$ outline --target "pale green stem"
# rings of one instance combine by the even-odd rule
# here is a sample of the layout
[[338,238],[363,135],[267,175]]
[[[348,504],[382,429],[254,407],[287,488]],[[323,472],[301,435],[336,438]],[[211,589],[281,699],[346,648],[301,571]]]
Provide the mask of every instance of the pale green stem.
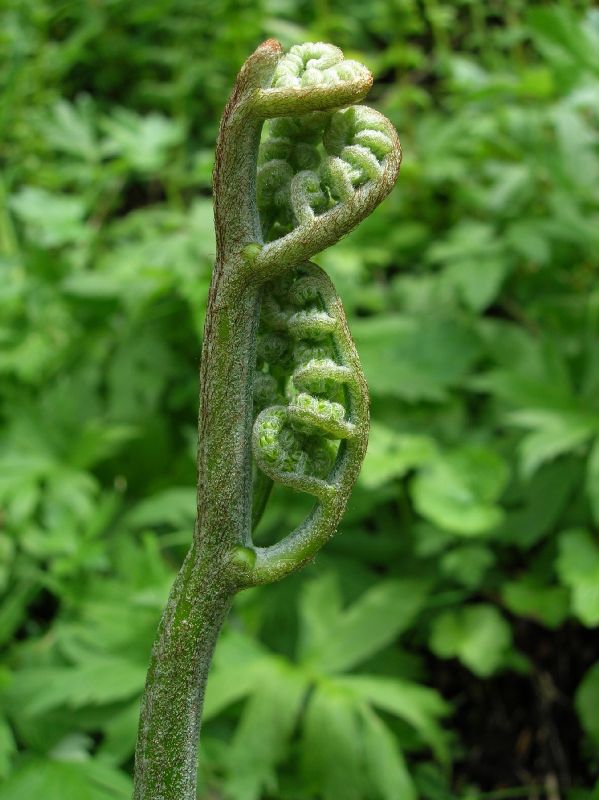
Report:
[[171,591],[154,647],[142,704],[136,758],[134,800],[196,800],[197,747],[204,690],[215,643],[237,587],[231,577],[231,554],[251,536],[251,461],[252,385],[255,361],[256,328],[259,314],[259,288],[244,287],[236,277],[240,273],[241,251],[248,243],[261,240],[255,197],[255,174],[261,122],[251,117],[237,101],[244,84],[269,78],[268,70],[259,59],[257,76],[247,65],[224,115],[217,150],[217,170],[215,174],[215,211],[218,246],[217,260],[210,292],[202,355],[199,430],[197,521],[194,542]]
[[[355,78],[324,87],[269,89],[282,47],[271,39],[259,47],[242,68],[224,113],[218,139],[214,186],[217,256],[208,302],[201,365],[198,466],[197,522],[192,545],[175,582],[160,624],[143,697],[136,754],[134,800],[196,800],[197,746],[204,693],[213,650],[233,597],[239,589],[280,578],[307,562],[335,531],[364,456],[368,426],[368,400],[367,389],[338,298],[329,280],[313,265],[304,265],[334,318],[341,365],[347,392],[352,425],[327,483],[308,481],[318,499],[317,507],[302,526],[271,548],[255,548],[252,542],[252,450],[253,388],[261,297],[265,281],[285,273],[353,228],[390,190],[398,173],[401,151],[393,129],[388,135],[396,142],[379,178],[358,189],[351,200],[301,226],[280,240],[264,246],[256,200],[256,169],[263,119],[280,114],[304,114],[315,109],[332,109],[361,99],[372,82],[365,67],[352,68]],[[256,498],[256,517],[261,511],[272,476],[263,468]]]
[[219,564],[210,553],[199,553],[196,546],[192,546],[171,591],[160,625],[148,673],[142,709],[136,754],[135,800],[196,800],[197,745],[206,680],[215,644],[232,599],[231,588],[219,578]]

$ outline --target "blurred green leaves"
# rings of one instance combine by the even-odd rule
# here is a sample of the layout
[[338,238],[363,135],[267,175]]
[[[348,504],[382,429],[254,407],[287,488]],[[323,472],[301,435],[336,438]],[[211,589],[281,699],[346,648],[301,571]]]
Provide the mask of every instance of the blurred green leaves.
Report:
[[589,532],[580,529],[562,532],[559,542],[559,554],[556,566],[562,582],[572,591],[572,610],[582,623],[590,627],[599,624],[599,544]]
[[512,638],[510,626],[495,607],[481,604],[466,607],[456,611],[447,611],[437,617],[431,632],[430,647],[437,655],[443,658],[456,657],[476,674],[483,677],[490,675],[503,665],[510,648]]
[[[392,641],[409,626],[422,607],[429,587],[424,582],[405,580],[392,580],[382,581],[367,591],[347,610],[341,612],[334,576],[324,575],[322,579],[307,588],[299,608],[303,625],[299,658],[312,668],[331,674],[351,669]],[[321,612],[322,607],[327,607],[326,626],[322,625]]]
[[43,189],[34,187],[24,187],[11,199],[11,206],[18,219],[24,223],[29,237],[41,246],[50,248],[77,242],[85,237],[86,229],[83,223],[86,207],[80,198],[63,194],[53,193]]
[[[599,23],[591,3],[350,2],[300,3],[189,0],[60,5],[40,0],[6,0],[0,11],[0,596],[0,799],[112,800],[128,797],[139,693],[160,610],[193,530],[199,348],[214,252],[210,176],[220,113],[237,69],[258,42],[274,34],[284,42],[331,40],[373,68],[378,84],[370,100],[396,123],[405,151],[399,187],[364,225],[319,259],[338,285],[370,385],[373,423],[368,455],[342,529],[308,573],[283,585],[241,594],[219,647],[208,689],[201,759],[201,797],[231,800],[453,800],[518,785],[523,768],[489,754],[482,789],[468,776],[476,748],[464,745],[464,719],[476,712],[470,681],[498,681],[517,668],[520,680],[531,680],[527,729],[509,731],[515,743],[534,725],[535,674],[549,674],[560,700],[543,707],[559,731],[567,704],[585,732],[563,732],[570,782],[583,792],[597,781],[598,732],[593,716],[598,682],[593,654],[571,652],[567,682],[559,658],[592,636],[599,625],[599,293],[597,286],[599,239]],[[306,510],[297,496],[274,494],[259,531],[261,542],[272,543],[297,524]],[[523,766],[540,787],[550,767],[562,781],[561,765],[545,750]]]
[[245,800],[259,800],[265,790],[277,793],[276,766],[286,752],[294,729],[299,725],[301,774],[308,790],[322,792],[323,797],[369,798],[373,790],[390,799],[393,788],[399,786],[411,797],[417,796],[403,755],[379,711],[384,711],[405,721],[442,760],[447,758],[446,740],[438,720],[450,710],[437,693],[404,678],[346,673],[387,647],[408,627],[425,602],[427,585],[413,581],[389,581],[373,586],[345,611],[339,581],[333,572],[308,581],[299,598],[300,627],[298,633],[298,651],[295,663],[258,648],[237,634],[225,635],[216,650],[215,665],[209,681],[205,717],[208,719],[242,697],[248,697],[225,760],[226,786],[233,797]]
[[118,109],[103,121],[102,127],[107,137],[102,147],[103,153],[108,156],[121,158],[126,165],[130,165],[134,170],[151,175],[165,167],[174,147],[183,143],[184,131],[182,126],[157,113],[148,114],[144,117],[124,109]]
[[415,507],[423,516],[444,529],[465,536],[482,535],[497,526],[502,520],[502,510],[496,503],[507,482],[508,476],[507,466],[499,456],[489,449],[478,446],[468,446],[437,457],[413,479],[411,491]]
[[[352,330],[363,363],[370,389],[374,394],[389,395],[409,401],[441,401],[447,398],[449,389],[460,381],[467,373],[479,353],[476,339],[469,328],[456,320],[434,317],[424,320],[417,317],[390,316],[380,315],[372,319],[356,322]],[[396,366],[391,372],[387,367],[390,363]]]
[[104,764],[100,760],[82,759],[78,752],[74,752],[64,759],[31,759],[18,769],[0,789],[0,797],[4,800],[20,800],[41,795],[51,800],[127,800],[132,790],[132,783],[122,773]]

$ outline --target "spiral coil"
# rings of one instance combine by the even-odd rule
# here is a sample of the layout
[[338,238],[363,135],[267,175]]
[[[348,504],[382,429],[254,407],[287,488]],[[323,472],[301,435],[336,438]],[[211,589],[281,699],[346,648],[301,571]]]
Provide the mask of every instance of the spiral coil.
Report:
[[291,88],[296,89],[321,85],[333,87],[343,83],[359,80],[368,81],[370,76],[367,69],[361,63],[351,60],[346,60],[341,50],[333,45],[321,42],[317,43],[306,43],[291,47],[289,51],[280,61],[275,71],[272,81],[273,88]]
[[257,181],[257,197],[265,241],[270,241],[279,238],[298,226],[309,224],[318,216],[340,204],[350,202],[356,190],[368,183],[382,179],[386,166],[387,157],[394,152],[396,136],[389,121],[378,112],[365,106],[353,106],[332,113],[314,112],[298,118],[286,117],[276,118],[269,123],[267,135],[260,148]]
[[253,429],[253,451],[257,467],[273,481],[316,496],[322,501],[332,498],[339,489],[344,476],[339,468],[345,451],[363,448],[368,426],[368,411],[363,389],[364,381],[346,323],[342,306],[329,279],[319,267],[308,262],[266,288],[261,318],[261,331],[258,341],[258,369],[255,385],[256,418]]
[[[279,42],[267,40],[248,58],[239,73],[220,122],[213,183],[217,254],[208,302],[202,355],[198,461],[198,518],[193,543],[169,598],[153,654],[144,696],[136,756],[135,800],[189,800],[196,797],[197,743],[202,699],[215,639],[235,591],[281,579],[310,561],[337,529],[365,454],[368,435],[368,392],[339,298],[326,274],[308,260],[354,229],[391,192],[401,165],[401,148],[394,127],[376,111],[354,104],[363,101],[373,81],[367,67],[345,59],[338,48],[322,43],[298,45],[285,54]],[[274,481],[316,497],[312,509],[295,529],[267,547],[255,545],[252,533]],[[253,353],[257,353],[257,372],[253,374]],[[258,147],[264,125],[265,139]]]
[[366,94],[372,82],[368,69],[352,61],[345,61],[340,50],[328,44],[313,43],[295,47],[280,57],[267,85],[255,91],[250,101],[254,116],[264,125],[256,172],[256,205],[262,242],[246,245],[244,278],[249,286],[259,288],[262,310],[257,342],[257,369],[254,386],[252,529],[261,517],[273,482],[313,495],[317,500],[311,512],[299,526],[279,542],[265,549],[252,545],[250,559],[256,559],[247,585],[276,579],[311,558],[336,529],[365,455],[368,435],[368,394],[364,375],[347,326],[343,307],[328,276],[308,260],[349,232],[387,196],[395,181],[401,164],[401,147],[392,123],[377,111],[357,104]]
[[[263,485],[265,476],[284,485],[315,495],[324,503],[353,484],[366,447],[368,427],[367,388],[346,322],[343,308],[330,280],[318,267],[302,258],[300,266],[267,283],[263,291],[261,322],[257,345],[258,367],[255,384],[254,460],[259,470],[254,486]],[[377,202],[377,192],[399,168],[401,152],[394,128],[386,118],[372,109],[354,105],[340,109],[328,106],[268,119],[259,152],[257,178],[257,202],[263,236],[267,249],[280,243],[282,260],[293,258],[293,236],[302,242],[356,223],[349,221],[355,209]],[[310,97],[326,88],[336,94],[342,85],[359,95],[369,86],[368,71],[358,63],[344,60],[340,49],[318,42],[294,47],[280,60],[266,94],[272,97],[295,93],[298,102],[309,102]],[[336,214],[343,209],[348,221]]]

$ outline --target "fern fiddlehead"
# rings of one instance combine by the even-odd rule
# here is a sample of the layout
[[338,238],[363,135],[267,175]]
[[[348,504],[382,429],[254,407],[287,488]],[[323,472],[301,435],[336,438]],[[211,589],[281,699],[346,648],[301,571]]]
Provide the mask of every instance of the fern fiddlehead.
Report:
[[[335,531],[364,457],[368,433],[368,393],[340,300],[325,272],[308,260],[356,226],[390,192],[399,171],[401,150],[394,127],[383,115],[359,104],[373,82],[366,67],[344,59],[340,49],[323,43],[298,45],[284,55],[279,44],[271,39],[259,47],[242,68],[221,120],[214,177],[214,192],[217,256],[209,298],[202,354],[198,463],[198,510],[193,542],[169,597],[154,647],[142,705],[136,757],[134,800],[195,800],[197,742],[205,683],[215,642],[236,590],[279,579],[307,562]],[[253,544],[252,529],[263,510],[272,480],[315,497],[315,506],[304,522],[275,545],[263,548]]]
[[[279,401],[260,410],[253,427],[253,452],[257,468],[272,480],[315,497],[319,503],[306,521],[279,544],[266,549],[256,548],[256,562],[251,576],[254,583],[274,580],[308,560],[335,528],[362,461],[367,441],[368,417],[367,389],[339,299],[327,275],[314,264],[307,262],[294,270],[285,284],[285,297],[273,287],[264,303],[263,316],[267,342],[271,336],[270,367],[283,361],[289,375],[286,399],[271,382],[272,395]],[[263,377],[274,379],[269,373],[260,372]]]

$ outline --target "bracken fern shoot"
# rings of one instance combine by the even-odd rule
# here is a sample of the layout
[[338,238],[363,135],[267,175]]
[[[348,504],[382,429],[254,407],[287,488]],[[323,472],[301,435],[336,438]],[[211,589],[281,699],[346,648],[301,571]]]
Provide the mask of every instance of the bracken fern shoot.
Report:
[[[217,637],[236,591],[282,578],[308,562],[336,530],[364,457],[368,434],[368,391],[340,301],[326,273],[308,260],[351,230],[383,200],[396,182],[402,151],[393,125],[377,111],[357,104],[370,89],[372,77],[364,65],[344,59],[340,49],[324,43],[298,45],[285,54],[277,42],[271,39],[260,46],[242,67],[221,120],[214,175],[214,198],[217,256],[209,298],[202,355],[199,430],[197,518],[192,544],[169,597],[152,655],[142,707],[136,755],[134,800],[195,800],[198,738],[205,685]],[[314,496],[314,508],[305,520],[278,543],[268,547],[254,546],[252,535],[274,482]]]

